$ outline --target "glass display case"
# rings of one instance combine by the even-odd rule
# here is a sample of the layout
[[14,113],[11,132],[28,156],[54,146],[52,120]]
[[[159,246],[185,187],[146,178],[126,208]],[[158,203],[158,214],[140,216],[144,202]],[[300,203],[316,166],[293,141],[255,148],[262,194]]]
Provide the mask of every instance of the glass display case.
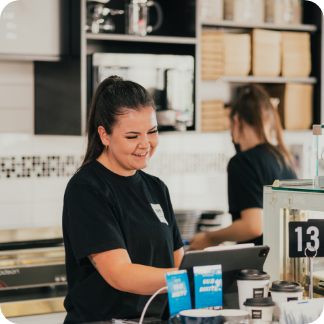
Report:
[[[270,251],[264,269],[271,276],[271,280],[286,280],[298,282],[305,288],[304,297],[309,297],[309,286],[310,282],[309,273],[309,259],[305,257],[295,258],[289,256],[289,223],[294,222],[299,222],[324,221],[324,137],[322,133],[324,126],[314,124],[313,129],[312,177],[312,179],[302,180],[276,180],[273,185],[264,187],[264,208],[263,212],[264,224],[264,244],[270,246]],[[314,297],[324,297],[324,258],[320,257],[316,257],[313,261],[313,285]],[[316,246],[319,250],[322,238],[324,246],[324,233],[317,232],[313,232],[311,227],[307,234],[309,234],[309,243],[302,242],[303,239],[301,230],[295,229],[295,234],[300,240],[300,251],[305,251],[301,247],[303,243],[307,246]]]

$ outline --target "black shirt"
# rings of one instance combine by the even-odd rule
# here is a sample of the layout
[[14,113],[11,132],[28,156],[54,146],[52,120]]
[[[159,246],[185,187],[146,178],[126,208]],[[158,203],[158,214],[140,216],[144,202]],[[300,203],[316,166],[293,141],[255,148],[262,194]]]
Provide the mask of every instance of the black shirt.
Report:
[[[64,305],[68,313],[64,323],[79,323],[100,321],[115,318],[126,318],[139,317],[149,297],[123,292],[115,289],[104,280],[88,259],[89,255],[120,248],[127,250],[132,263],[161,268],[174,268],[174,261],[173,252],[180,249],[183,245],[175,219],[167,187],[161,180],[138,170],[133,176],[125,177],[113,173],[97,161],[93,161],[84,167],[74,175],[68,184],[64,197],[63,220],[63,231],[66,254],[66,267],[68,286],[68,293],[65,299]],[[160,314],[166,300],[166,294],[161,294],[154,299],[148,311],[148,316]]]
[[[232,215],[233,222],[241,217],[241,211],[250,208],[263,208],[263,187],[266,185],[272,185],[275,180],[290,179],[296,179],[295,173],[285,165],[283,158],[281,161],[281,168],[277,159],[272,153],[268,151],[264,144],[260,144],[251,149],[238,153],[229,161],[228,168],[228,189],[229,211]],[[244,243],[253,243],[256,245],[262,245],[263,241],[263,236]]]

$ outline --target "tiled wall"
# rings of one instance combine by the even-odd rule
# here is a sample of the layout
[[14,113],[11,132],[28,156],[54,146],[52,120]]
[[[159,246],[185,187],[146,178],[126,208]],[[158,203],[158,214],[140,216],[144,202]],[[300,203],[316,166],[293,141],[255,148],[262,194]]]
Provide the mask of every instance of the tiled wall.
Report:
[[[63,194],[68,181],[79,165],[82,159],[86,145],[84,137],[46,136],[37,136],[22,134],[0,134],[0,219],[1,229],[7,229],[60,226],[63,202]],[[219,209],[223,210],[227,209],[226,186],[226,165],[233,151],[228,134],[206,134],[174,133],[160,136],[160,144],[146,171],[161,178],[169,187],[174,209]]]
[[[80,164],[86,147],[85,137],[51,136],[37,136],[22,134],[0,134],[0,228],[4,229],[53,227],[61,226],[61,220],[64,190],[70,178]],[[145,171],[159,177],[165,182],[169,189],[174,209],[207,209],[227,211],[227,164],[234,151],[229,132],[211,133],[188,133],[168,133],[160,136],[160,145],[151,160],[150,165]],[[296,151],[300,156],[304,178],[308,178],[309,154],[312,140],[311,131],[305,132],[285,132],[286,143],[290,146],[299,144]]]
[[34,66],[33,62],[20,62],[0,61],[0,133],[4,133],[8,132],[13,133],[26,133],[33,134],[34,130]]

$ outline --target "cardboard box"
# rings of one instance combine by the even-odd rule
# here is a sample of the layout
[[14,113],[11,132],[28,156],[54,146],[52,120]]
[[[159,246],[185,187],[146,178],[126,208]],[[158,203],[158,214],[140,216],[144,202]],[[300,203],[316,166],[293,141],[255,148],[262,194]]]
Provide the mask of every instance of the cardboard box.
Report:
[[281,72],[281,43],[282,39],[281,32],[257,29],[252,30],[252,74],[256,76],[279,76]]
[[313,118],[313,86],[309,84],[301,84],[287,83],[289,84],[277,85],[268,85],[267,90],[272,98],[279,98],[280,102],[278,106],[278,110],[284,129],[291,130],[305,130],[310,128],[312,124]]
[[232,20],[236,22],[264,23],[265,19],[265,15],[264,0],[224,0],[224,20]]
[[311,72],[311,53],[310,34],[306,32],[282,32],[282,76],[289,77],[308,77]]
[[230,125],[229,114],[229,109],[225,109],[223,102],[216,100],[212,101],[203,101],[201,105],[201,131],[221,131],[229,129]]
[[279,24],[302,24],[302,16],[303,10],[302,5],[300,0],[289,1],[281,0],[265,0],[265,22]]

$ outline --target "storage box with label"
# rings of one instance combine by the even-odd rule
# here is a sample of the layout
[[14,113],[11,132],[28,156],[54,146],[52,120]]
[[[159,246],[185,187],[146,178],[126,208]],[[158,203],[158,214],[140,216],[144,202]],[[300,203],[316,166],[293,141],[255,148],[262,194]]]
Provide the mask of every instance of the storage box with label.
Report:
[[278,106],[278,110],[284,129],[289,130],[305,130],[310,128],[312,124],[313,108],[313,86],[309,84],[301,84],[287,83],[289,84],[277,85],[272,85],[267,87],[269,94],[273,97],[279,98],[280,102]]
[[282,76],[289,77],[308,77],[311,72],[311,51],[310,34],[306,32],[282,32]]
[[303,9],[301,0],[265,0],[265,22],[273,23],[278,24],[302,24],[302,17]]
[[223,54],[224,51],[223,46],[223,33],[219,31],[210,30],[202,31],[201,44],[201,52],[202,58],[201,63],[202,61],[201,71],[203,80],[215,80],[220,78],[223,73],[223,67],[224,63]]
[[265,16],[264,0],[224,0],[224,20],[232,20],[237,22],[241,22],[260,23],[264,22]]
[[281,72],[281,32],[257,29],[252,30],[252,74],[256,76],[279,76]]

